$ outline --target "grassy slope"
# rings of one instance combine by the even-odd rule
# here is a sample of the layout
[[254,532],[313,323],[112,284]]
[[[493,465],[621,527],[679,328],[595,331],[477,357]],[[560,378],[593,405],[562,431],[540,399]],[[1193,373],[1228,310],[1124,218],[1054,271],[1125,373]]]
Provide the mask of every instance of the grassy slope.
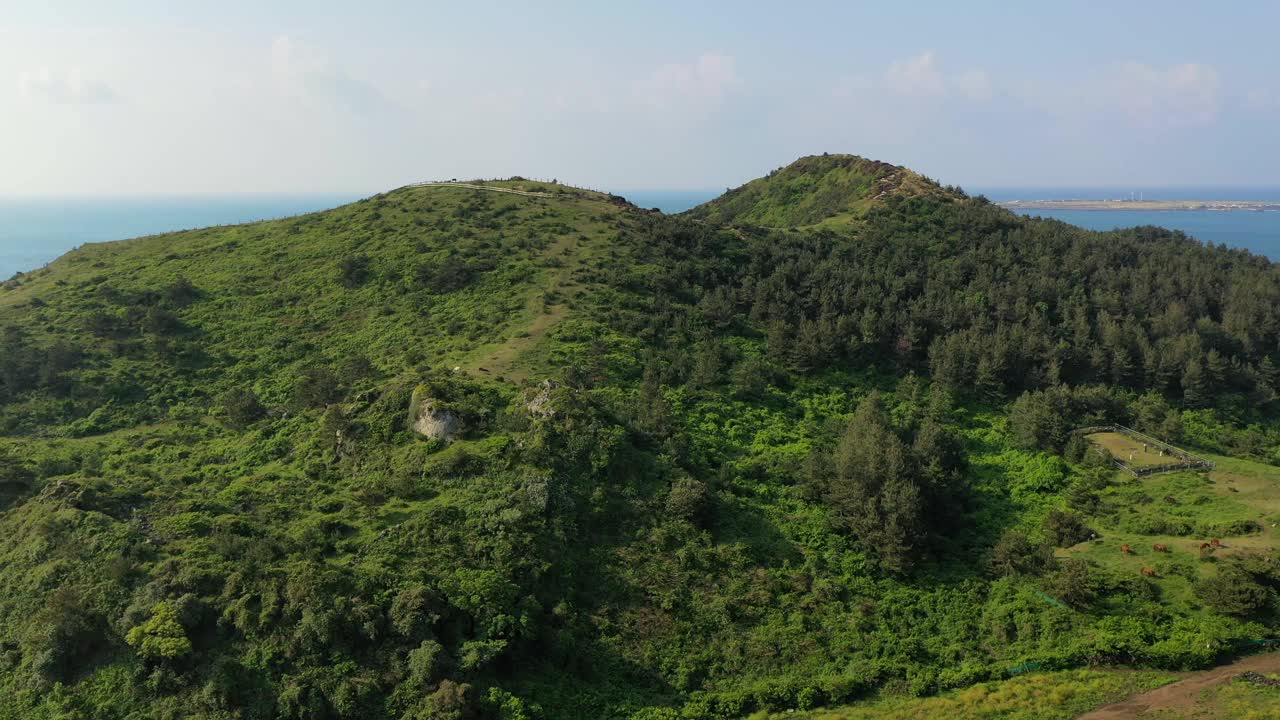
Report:
[[1059,673],[1035,673],[1004,681],[983,683],[928,698],[886,697],[839,709],[810,713],[764,714],[759,720],[787,717],[802,720],[906,720],[917,718],[952,718],[956,720],[985,720],[989,718],[1003,718],[1009,720],[1067,720],[1100,705],[1171,682],[1176,676],[1163,672],[1078,670]]
[[[1190,590],[1196,580],[1214,574],[1216,562],[1200,560],[1200,544],[1219,537],[1225,546],[1211,554],[1214,561],[1247,551],[1271,552],[1277,548],[1274,525],[1280,517],[1280,470],[1270,465],[1219,456],[1210,456],[1219,466],[1209,473],[1176,472],[1138,478],[1117,475],[1116,483],[1104,494],[1104,502],[1117,509],[1117,514],[1090,518],[1091,526],[1097,529],[1101,538],[1061,551],[1061,556],[1083,558],[1118,573],[1135,576],[1144,568],[1154,568],[1159,576],[1154,582],[1169,605],[1196,605]],[[1153,551],[1154,544],[1165,544],[1169,553]],[[1125,555],[1119,548],[1129,543],[1134,553]],[[1253,523],[1258,530],[1248,530]]]
[[[1215,573],[1216,563],[1200,561],[1199,545],[1212,536],[1222,536],[1225,545],[1213,553],[1213,561],[1246,551],[1275,552],[1274,526],[1280,507],[1280,472],[1272,465],[1212,455],[1219,468],[1209,473],[1170,473],[1135,479],[1118,472],[1104,499],[1120,514],[1102,513],[1088,518],[1102,538],[1059,551],[1058,556],[1083,559],[1120,577],[1137,577],[1143,567],[1153,567],[1160,575],[1152,580],[1163,606],[1213,617],[1208,608],[1200,609],[1191,591],[1193,581]],[[832,720],[885,719],[945,716],[960,718],[1072,718],[1088,710],[1169,683],[1178,676],[1162,672],[1082,671],[1038,673],[947,692],[927,699],[889,693],[851,706],[806,714],[760,714],[760,718],[793,717]],[[1154,719],[1181,720],[1216,717],[1263,718],[1280,711],[1280,692],[1239,681],[1201,692],[1191,704],[1179,710],[1167,709],[1140,715]],[[1171,535],[1148,529],[1173,520],[1201,532],[1190,535]],[[1262,530],[1241,535],[1229,528],[1248,521],[1256,521]],[[1022,520],[1030,528],[1043,511],[1028,506]],[[1169,554],[1151,550],[1156,542],[1169,546]],[[1130,543],[1135,553],[1125,555],[1118,548]]]
[[[199,577],[235,573],[249,536],[269,555],[316,546],[341,574],[360,575],[371,548],[386,553],[387,529],[461,511],[480,502],[478,495],[435,482],[430,492],[413,487],[433,473],[423,465],[430,446],[404,442],[400,424],[408,405],[386,408],[382,422],[400,441],[360,469],[358,483],[323,470],[333,452],[314,440],[315,414],[289,410],[292,383],[302,367],[336,367],[355,355],[372,361],[372,371],[351,383],[348,413],[369,416],[381,390],[421,378],[412,368],[464,366],[484,381],[506,374],[508,383],[547,366],[547,334],[569,315],[578,280],[595,250],[619,229],[624,208],[598,194],[525,183],[499,185],[562,192],[565,198],[541,199],[447,187],[405,188],[324,213],[283,220],[84,246],[42,270],[13,279],[0,290],[2,321],[24,328],[37,344],[61,339],[89,353],[78,379],[84,399],[21,398],[6,408],[11,439],[0,446],[15,453],[41,480],[0,513],[3,609],[9,616],[33,616],[51,593],[69,587],[85,605],[125,607],[127,591],[176,557]],[[174,341],[199,354],[195,361],[160,359],[148,351],[151,335],[98,338],[85,328],[92,313],[122,316],[139,295],[170,286],[182,276],[198,289],[199,299],[178,310],[183,327]],[[115,697],[128,708],[131,656],[120,636],[73,675],[89,698]],[[219,394],[232,387],[251,387],[281,419],[243,433],[217,420]],[[379,560],[399,567],[448,565],[428,543],[416,550],[392,549]],[[369,278],[356,288],[337,284],[338,261],[355,253],[368,259]],[[475,270],[460,287],[443,290],[432,273],[453,257]],[[37,685],[10,696],[0,715],[32,713],[46,690]],[[89,395],[89,385],[128,385],[127,402]],[[455,446],[479,458],[494,453],[493,444],[480,441]],[[11,690],[21,688],[11,666],[0,677]],[[24,631],[14,628],[7,641],[20,642]]]
[[1237,720],[1269,720],[1280,716],[1280,688],[1255,686],[1241,679],[1228,684],[1218,685],[1202,692],[1186,707],[1154,710],[1140,715],[1143,720],[1211,720],[1217,718],[1231,718]]
[[[268,400],[280,401],[285,387],[262,378],[286,378],[300,353],[334,363],[353,354],[367,355],[383,370],[393,374],[423,362],[506,368],[520,350],[529,350],[564,313],[576,286],[572,278],[596,246],[606,244],[622,209],[595,196],[548,200],[449,187],[405,188],[332,211],[277,221],[84,246],[43,269],[6,284],[0,295],[6,321],[40,333],[95,345],[82,328],[85,314],[100,304],[108,289],[125,293],[153,291],[185,276],[210,301],[195,303],[181,320],[196,330],[204,352],[238,377],[255,379]],[[453,256],[479,266],[478,280],[455,291],[442,293],[412,278],[417,267],[437,268]],[[336,285],[337,262],[351,254],[366,255],[376,280],[353,290]],[[129,373],[136,364],[124,360],[107,372]],[[210,396],[222,387],[221,379],[211,374]]]
[[782,227],[824,226],[845,227],[862,216],[881,199],[890,195],[911,196],[943,192],[939,186],[908,169],[849,155],[807,156],[762,178],[754,180],[686,213],[689,217],[714,223]]

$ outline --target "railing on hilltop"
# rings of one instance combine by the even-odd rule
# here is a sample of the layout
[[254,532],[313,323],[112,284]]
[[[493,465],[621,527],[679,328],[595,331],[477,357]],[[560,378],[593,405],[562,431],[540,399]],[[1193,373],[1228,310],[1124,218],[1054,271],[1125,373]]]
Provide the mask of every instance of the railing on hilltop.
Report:
[[[448,186],[454,186],[493,190],[513,190],[509,188],[499,188],[485,183],[504,182],[524,182],[534,184],[550,185],[575,191],[595,193],[606,196],[613,196],[612,192],[561,182],[554,179],[550,180],[518,176],[507,178],[486,178],[463,180],[429,180],[411,183],[403,187]],[[558,192],[546,192],[547,195],[564,195],[572,193]],[[529,191],[515,191],[519,192],[531,192]]]
[[[452,180],[442,181],[425,181],[408,184],[397,189],[440,187],[460,188],[501,193],[540,199],[560,199],[597,200],[615,205],[634,207],[626,198],[607,192],[550,181],[533,180],[525,178],[508,179],[461,181]],[[519,189],[486,184],[492,182],[522,182],[537,184],[548,182],[555,185],[551,192]],[[596,193],[603,197],[597,198],[593,197],[587,193]]]

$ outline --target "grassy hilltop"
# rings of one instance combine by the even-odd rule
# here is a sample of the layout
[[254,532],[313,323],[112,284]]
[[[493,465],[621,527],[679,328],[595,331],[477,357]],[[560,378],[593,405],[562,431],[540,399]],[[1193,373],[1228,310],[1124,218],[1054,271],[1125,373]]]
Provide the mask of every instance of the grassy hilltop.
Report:
[[[1019,698],[1083,707],[1165,679],[1163,671],[1204,667],[1274,635],[1280,574],[1273,527],[1279,520],[1280,275],[1269,261],[1153,228],[1099,234],[1014,214],[896,167],[841,155],[799,162],[680,217],[641,211],[616,197],[517,179],[479,189],[445,185],[401,188],[326,213],[84,247],[0,286],[0,718],[727,718],[856,704],[889,712],[920,695],[935,707],[981,695],[1012,674],[1066,670],[1052,686],[1008,685]],[[1071,429],[1120,422],[1211,456],[1216,469],[1136,478],[1117,472]],[[1161,671],[1105,678],[1075,670],[1088,664]]]
[[825,225],[835,227],[847,226],[889,198],[928,196],[937,197],[955,197],[955,189],[947,189],[907,168],[850,155],[825,155],[804,157],[763,177],[751,181],[685,213],[690,217],[726,225],[745,224],[773,227],[791,227]]

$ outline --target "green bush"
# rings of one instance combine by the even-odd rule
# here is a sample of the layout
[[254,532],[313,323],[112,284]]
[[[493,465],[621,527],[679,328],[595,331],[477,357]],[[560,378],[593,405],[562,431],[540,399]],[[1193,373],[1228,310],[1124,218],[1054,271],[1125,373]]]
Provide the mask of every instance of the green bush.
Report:
[[1059,569],[1045,578],[1047,592],[1068,604],[1078,608],[1089,607],[1097,598],[1099,593],[1098,580],[1090,566],[1084,561],[1072,558],[1067,558],[1059,562]]
[[1069,547],[1090,539],[1095,533],[1086,525],[1081,517],[1074,513],[1053,509],[1046,516],[1043,522],[1043,529],[1046,539],[1056,547]]
[[169,603],[161,602],[153,607],[150,618],[142,624],[131,629],[126,636],[126,641],[143,657],[150,660],[175,661],[192,653],[192,645],[179,621],[178,614]]
[[1051,547],[1043,543],[1035,543],[1024,534],[1014,530],[1006,530],[992,550],[991,564],[994,572],[1000,576],[1023,575],[1040,575],[1053,566],[1053,552]]

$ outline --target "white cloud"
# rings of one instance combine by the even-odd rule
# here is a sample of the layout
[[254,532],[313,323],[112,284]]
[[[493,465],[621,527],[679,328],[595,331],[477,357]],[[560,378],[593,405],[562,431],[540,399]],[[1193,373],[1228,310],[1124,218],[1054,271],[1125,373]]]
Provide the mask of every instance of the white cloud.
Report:
[[1108,103],[1122,112],[1136,125],[1147,127],[1194,127],[1212,124],[1216,120],[1222,105],[1222,84],[1219,74],[1213,67],[1195,63],[1177,65],[1161,70],[1138,62],[1131,61],[1119,64],[1103,83],[1105,97]]
[[837,97],[850,97],[857,96],[870,99],[883,94],[921,101],[957,99],[981,104],[992,99],[994,93],[992,81],[985,71],[973,69],[957,74],[950,74],[941,67],[936,54],[932,51],[927,51],[913,57],[892,61],[880,77],[863,75],[854,78],[837,87],[832,93]]
[[1028,108],[1042,112],[1073,128],[1104,126],[1111,132],[1122,130],[1137,130],[1145,133],[1210,126],[1217,121],[1224,104],[1223,81],[1215,68],[1203,64],[1187,63],[1160,68],[1134,61],[1126,61],[1082,71],[1075,80],[1045,81],[1024,84],[1015,94]]
[[56,69],[45,67],[39,69],[21,72],[18,77],[18,93],[24,100],[63,104],[101,104],[118,102],[120,98],[116,92],[106,83],[85,76],[81,68]]
[[693,102],[711,105],[717,104],[744,84],[736,72],[734,57],[708,51],[690,63],[670,63],[658,68],[648,80],[640,84],[638,92],[646,103],[664,107],[672,105]]
[[291,81],[308,72],[324,70],[325,63],[314,49],[287,35],[282,35],[273,39],[270,50],[272,72],[279,79],[285,81]]
[[332,65],[327,56],[314,46],[287,35],[280,35],[273,40],[270,51],[270,64],[273,77],[283,92],[299,98],[335,106],[360,114],[369,115],[394,107],[387,97],[374,85],[354,77]]
[[993,89],[991,81],[985,72],[980,70],[970,70],[955,78],[952,84],[962,97],[973,102],[987,102],[993,98]]
[[892,91],[904,95],[915,97],[937,97],[945,94],[945,84],[936,66],[936,60],[934,52],[930,51],[912,58],[892,62],[886,71],[884,81],[887,88]]

